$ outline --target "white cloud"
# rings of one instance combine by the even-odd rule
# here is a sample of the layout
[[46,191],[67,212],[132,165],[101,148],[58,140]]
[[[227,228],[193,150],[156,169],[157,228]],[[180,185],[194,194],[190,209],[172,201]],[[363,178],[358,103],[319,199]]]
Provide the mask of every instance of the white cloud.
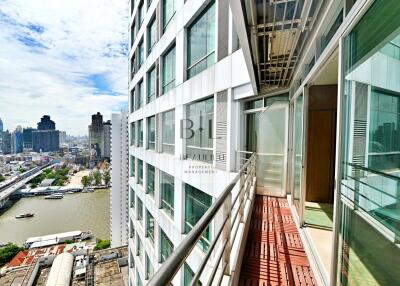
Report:
[[[91,115],[99,111],[103,114],[105,118],[110,118],[110,113],[118,110],[127,103],[127,58],[125,54],[127,45],[128,1],[121,0],[0,0],[0,115],[7,129],[14,129],[18,124],[35,127],[42,115],[49,114],[55,121],[59,130],[66,130],[68,134],[86,134]],[[105,82],[96,86],[96,75]]]

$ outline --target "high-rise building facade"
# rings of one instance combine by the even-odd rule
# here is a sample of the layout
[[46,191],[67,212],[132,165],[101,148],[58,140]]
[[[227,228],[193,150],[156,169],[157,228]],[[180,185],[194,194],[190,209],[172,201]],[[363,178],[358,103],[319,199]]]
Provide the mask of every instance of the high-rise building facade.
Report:
[[128,244],[128,237],[129,208],[128,181],[129,168],[128,157],[128,115],[124,111],[119,114],[112,114],[110,128],[112,125],[111,136],[111,162],[112,166],[111,179],[112,188],[111,189],[111,209],[110,213],[111,237],[111,242],[112,248]]
[[32,127],[28,127],[23,129],[23,149],[28,151],[33,149],[33,139],[32,134],[35,129],[31,128]]
[[32,130],[32,148],[34,152],[53,152],[59,150],[59,131],[55,129],[55,122],[50,119],[50,116],[44,115],[41,120],[37,125],[37,130]]
[[16,130],[12,132],[11,137],[11,153],[14,154],[22,153],[23,151],[23,133],[22,128],[21,126],[17,126]]
[[66,145],[66,140],[67,134],[66,136],[66,131],[60,131],[59,133],[59,137],[60,143],[59,141],[60,146],[62,146]]
[[98,112],[92,115],[92,119],[91,124],[88,128],[89,132],[90,159],[93,164],[100,161],[105,160],[110,160],[110,146],[111,126],[111,122],[103,122],[103,116]]
[[108,159],[109,160],[111,156],[111,128],[112,124],[110,120],[109,120],[105,122],[104,122],[103,126],[104,130],[104,150],[103,154],[104,158]]
[[41,120],[42,121],[38,122],[37,127],[38,130],[55,130],[55,122],[51,120],[49,115],[44,115],[41,119]]
[[8,130],[1,132],[2,142],[2,147],[1,149],[3,154],[10,154],[11,152],[11,134]]
[[[289,259],[298,245],[303,245],[308,262],[290,269],[287,264],[300,262],[277,261],[273,273],[295,281],[293,270],[309,267],[317,285],[396,285],[400,284],[398,239],[399,235],[400,137],[400,35],[400,2],[395,0],[271,1],[213,1],[131,1],[129,69],[129,277],[130,285],[144,285],[176,249],[237,173],[243,154],[256,153],[256,193],[260,196],[281,198],[280,202],[290,207],[278,229],[281,249],[275,248],[265,241],[265,256],[280,256]],[[174,269],[173,285],[189,285],[208,249],[217,235],[217,222],[205,228],[201,238],[180,269]],[[233,280],[240,273],[242,259],[234,260],[225,274]],[[213,269],[211,262],[199,279],[204,285]],[[294,221],[298,234],[288,233],[284,223]],[[257,267],[262,267],[262,261],[258,261]],[[236,243],[247,244],[245,240]]]
[[[130,95],[129,99],[130,159],[129,200],[130,212],[130,285],[141,285],[145,283],[178,245],[231,179],[236,168],[236,149],[238,118],[239,101],[234,100],[252,94],[249,75],[244,66],[244,58],[241,52],[227,1],[196,1],[189,2],[170,0],[154,1],[131,1],[130,36]],[[206,232],[198,251],[179,273],[172,284],[180,285],[184,278],[196,268],[208,246],[214,230]]]
[[3,132],[3,128],[5,128],[3,126],[3,122],[1,118],[0,119],[0,133]]

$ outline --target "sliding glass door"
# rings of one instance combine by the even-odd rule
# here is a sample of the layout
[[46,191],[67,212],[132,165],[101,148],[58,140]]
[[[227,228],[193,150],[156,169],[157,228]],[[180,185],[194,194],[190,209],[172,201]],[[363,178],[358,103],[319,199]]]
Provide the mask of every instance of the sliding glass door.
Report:
[[345,39],[343,48],[344,62],[343,79],[344,83],[342,113],[342,146],[343,152],[341,160],[340,203],[338,222],[338,258],[336,284],[345,285],[400,285],[400,274],[399,270],[400,260],[399,240],[400,236],[400,18],[398,12],[400,8],[400,0],[376,0]]
[[252,151],[257,153],[256,169],[257,179],[257,193],[266,195],[282,197],[286,196],[286,185],[287,149],[288,133],[287,129],[288,123],[288,101],[276,101],[270,105],[255,112],[247,113],[247,150]]

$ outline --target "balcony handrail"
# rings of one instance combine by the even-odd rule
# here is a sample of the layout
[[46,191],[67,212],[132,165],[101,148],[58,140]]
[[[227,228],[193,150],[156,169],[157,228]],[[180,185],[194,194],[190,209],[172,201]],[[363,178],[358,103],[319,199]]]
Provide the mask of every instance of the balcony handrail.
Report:
[[369,168],[356,164],[348,162],[343,162],[343,163],[355,168],[358,169],[371,173],[385,177],[389,179],[391,179],[396,181],[400,181],[400,177],[396,176],[376,170]]
[[[255,174],[255,153],[253,153],[247,162],[243,166],[234,178],[225,188],[220,195],[186,236],[165,262],[161,266],[150,280],[147,285],[152,286],[169,285],[187,258],[195,247],[205,231],[215,217],[218,212],[222,210],[228,198],[232,197],[232,191],[244,174],[248,175],[244,182],[244,186],[250,175],[251,181]],[[199,270],[193,278],[191,285],[196,285],[212,251],[215,246],[229,219],[232,215],[232,210],[235,203],[242,193],[242,189],[241,188],[232,203],[228,213],[224,218],[222,225],[216,233],[215,237],[200,265]],[[223,250],[218,259],[220,261],[228,240],[226,237],[223,243]],[[215,275],[218,262],[213,269],[210,280]],[[234,218],[238,216],[242,205],[240,204]]]

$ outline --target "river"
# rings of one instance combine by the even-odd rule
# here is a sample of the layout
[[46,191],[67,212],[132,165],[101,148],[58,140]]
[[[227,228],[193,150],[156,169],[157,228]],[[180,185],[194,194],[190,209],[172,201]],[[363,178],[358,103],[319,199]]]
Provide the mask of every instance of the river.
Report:
[[[92,193],[87,193],[65,194],[63,199],[55,200],[47,200],[42,196],[20,199],[10,208],[0,216],[0,243],[13,242],[21,246],[28,237],[45,235],[76,230],[91,230],[95,237],[103,239],[110,239],[110,190],[105,190],[97,190]],[[22,219],[15,219],[16,215],[28,212],[34,213],[35,217]]]

